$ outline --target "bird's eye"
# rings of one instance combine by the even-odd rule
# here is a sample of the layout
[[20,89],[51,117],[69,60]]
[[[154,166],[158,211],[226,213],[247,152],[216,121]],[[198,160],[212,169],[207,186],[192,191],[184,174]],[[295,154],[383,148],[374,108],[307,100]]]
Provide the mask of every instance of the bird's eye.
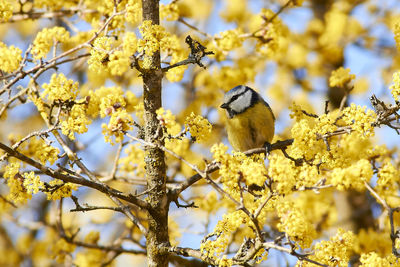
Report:
[[238,99],[239,95],[235,95],[231,98],[231,102],[236,101],[234,100]]

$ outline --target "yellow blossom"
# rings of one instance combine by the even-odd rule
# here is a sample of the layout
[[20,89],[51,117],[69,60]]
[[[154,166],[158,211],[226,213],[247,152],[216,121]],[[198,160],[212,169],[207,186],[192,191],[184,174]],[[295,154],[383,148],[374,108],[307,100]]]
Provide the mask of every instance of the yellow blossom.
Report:
[[[18,48],[13,46],[7,47],[4,43],[0,42],[0,70],[7,72],[11,72],[16,70],[20,65],[20,63],[22,59],[22,51]],[[1,6],[1,1],[0,4]]]
[[167,133],[173,135],[177,135],[181,130],[181,126],[176,122],[176,118],[172,113],[170,110],[164,110],[164,108],[161,108],[156,111],[158,120],[161,122],[159,123],[165,126],[167,130]]
[[247,6],[248,2],[245,0],[224,0],[225,4],[222,14],[221,12],[221,17],[225,19],[228,22],[244,22],[244,21],[249,18],[247,17],[252,13],[248,12],[248,8]]
[[139,40],[138,45],[138,51],[140,52],[144,52],[146,55],[151,56],[157,51],[159,51],[160,47],[160,41],[167,36],[167,33],[163,27],[159,25],[154,24],[149,20],[145,20],[139,28],[142,36],[142,39]]
[[223,255],[218,261],[218,267],[229,267],[233,265],[233,260],[228,258],[227,259],[227,255]]
[[33,54],[35,59],[40,59],[46,56],[53,46],[55,42],[59,43],[63,43],[68,41],[70,36],[68,31],[66,31],[66,29],[62,27],[54,27],[52,28],[46,28],[39,32],[33,42],[32,53]]
[[123,51],[129,56],[131,56],[136,52],[137,48],[137,38],[134,32],[126,32],[123,41]]
[[123,95],[124,93],[121,87],[116,86],[114,87],[102,87],[94,91],[89,92],[90,99],[88,109],[88,114],[94,117],[100,113],[100,116],[103,118],[111,114],[117,110],[125,107],[126,105],[125,99]]
[[[257,37],[258,41],[256,45],[256,51],[268,57],[279,58],[283,56],[287,49],[288,43],[287,38],[289,34],[289,31],[287,27],[280,18],[275,16],[274,12],[268,9],[263,8],[259,14],[252,16],[249,23],[251,32],[255,32],[255,37]],[[272,21],[270,19],[273,17],[275,17]]]
[[135,24],[141,21],[142,19],[142,11],[141,13],[142,7],[142,1],[138,0],[128,0],[128,2],[126,6],[126,12],[125,17],[127,21],[133,24]]
[[345,125],[351,126],[351,129],[359,134],[361,138],[365,138],[369,137],[374,136],[374,128],[372,125],[376,119],[376,113],[372,110],[367,110],[366,112],[366,108],[364,105],[363,107],[355,105],[353,102],[350,107],[346,107],[343,111],[343,115],[342,120],[347,124]]
[[160,6],[160,15],[161,19],[165,19],[168,21],[173,21],[178,20],[179,16],[179,8],[177,4],[173,2],[171,3],[166,5],[162,4]]
[[[167,53],[172,54],[170,64],[172,65],[185,59],[188,57],[187,53],[182,49],[179,43],[179,41],[175,35],[174,35],[170,37],[171,44],[167,52]],[[183,66],[174,67],[174,68],[168,70],[166,74],[166,78],[171,82],[178,82],[182,80],[185,71],[188,67],[187,65],[183,65]]]
[[324,47],[328,48],[328,50],[332,49],[335,50],[343,36],[346,29],[348,17],[346,13],[338,8],[334,7],[326,13],[325,18],[325,26],[323,31],[318,40],[320,45]]
[[160,25],[152,24],[151,20],[145,20],[139,28],[142,38],[138,40],[138,52],[144,52],[144,59],[142,65],[143,68],[148,69],[151,67],[150,63],[152,55],[157,51],[161,49],[167,50],[169,48],[171,41],[171,34],[166,31],[165,28]]
[[198,141],[201,142],[207,139],[211,133],[212,126],[208,121],[208,120],[199,115],[196,115],[192,112],[189,117],[186,118],[185,123],[186,126],[189,130],[192,137],[193,138]]
[[395,34],[394,38],[396,42],[396,46],[399,51],[400,49],[400,23],[395,23],[394,28],[394,36]]
[[95,72],[100,73],[104,72],[106,70],[108,59],[109,61],[109,54],[108,54],[115,40],[113,39],[114,38],[102,36],[104,37],[100,37],[95,40],[93,46],[90,51],[91,56],[90,57],[88,61],[89,69]]
[[53,244],[51,247],[51,253],[58,263],[63,263],[67,255],[74,252],[76,247],[76,245],[66,242],[65,239],[59,238],[54,245],[54,241],[53,239]]
[[245,225],[250,220],[243,212],[239,210],[228,214],[224,214],[222,220],[219,221],[215,227],[213,232],[217,239],[213,240],[208,239],[200,245],[200,250],[208,257],[213,257],[211,258],[222,256],[226,249],[230,241],[230,237],[231,233],[236,231],[240,226]]
[[385,266],[399,266],[399,261],[394,254],[390,254],[387,256],[383,257],[379,256],[376,252],[371,252],[366,254],[361,254],[360,260],[361,264],[360,267],[366,267]]
[[355,79],[355,75],[354,74],[350,74],[350,70],[349,68],[345,69],[342,67],[341,67],[336,70],[332,71],[331,75],[329,79],[329,86],[333,87],[337,86],[339,87],[343,87],[350,82]]
[[122,51],[114,51],[109,57],[109,61],[107,65],[108,68],[112,76],[113,75],[117,75],[121,76],[122,75],[129,69],[130,63],[130,58],[129,60],[130,55],[125,53]]
[[201,198],[199,203],[198,204],[198,205],[200,209],[210,213],[212,214],[216,213],[221,205],[219,204],[221,203],[219,200],[215,191],[212,191],[208,193],[208,194]]
[[11,17],[13,13],[13,9],[11,4],[6,0],[0,0],[0,22],[7,22]]
[[293,202],[283,199],[278,203],[277,208],[278,216],[280,217],[280,221],[278,225],[278,229],[288,234],[290,238],[300,245],[301,248],[309,248],[316,237],[316,232],[311,222],[307,220],[303,211]]
[[121,157],[118,162],[120,167],[120,170],[124,172],[129,173],[137,177],[143,177],[145,174],[145,170],[144,153],[143,149],[141,149],[139,144],[132,144],[134,145],[130,145],[123,151],[126,155],[125,157]]
[[6,196],[8,200],[15,203],[16,204],[22,204],[26,203],[26,201],[32,197],[31,194],[28,193],[23,185],[23,182],[24,178],[19,173],[20,164],[18,163],[11,163],[6,166],[5,171],[3,176],[7,181],[7,185],[9,190],[9,194]]
[[347,168],[334,168],[331,174],[330,181],[333,185],[335,185],[339,190],[343,190],[351,188],[361,191],[365,188],[364,182],[369,182],[373,174],[372,166],[369,161],[365,159],[362,159]]
[[43,88],[45,89],[42,95],[43,99],[47,94],[47,98],[51,101],[59,100],[64,101],[71,100],[75,100],[76,97],[78,93],[78,86],[79,86],[78,82],[74,82],[73,80],[68,80],[63,73],[58,74],[54,73],[51,77],[50,83],[48,84],[43,84]]
[[397,181],[400,176],[400,171],[389,161],[385,161],[379,169],[378,174],[377,173],[378,178],[377,183],[374,189],[380,197],[385,199],[390,206],[396,206],[398,202],[397,201],[397,193],[399,189]]
[[48,121],[49,116],[47,112],[45,103],[42,98],[39,97],[35,94],[31,94],[30,93],[29,98],[33,103],[36,107],[38,111],[42,118],[46,121]]
[[252,186],[256,185],[262,188],[267,178],[267,171],[264,164],[262,155],[255,155],[251,157],[248,157],[242,153],[237,152],[232,155],[226,154],[227,147],[222,144],[216,144],[210,149],[216,162],[220,163],[219,174],[225,190],[234,198],[238,200],[240,199],[240,195],[238,185],[239,179],[248,186]]
[[3,176],[5,179],[12,178],[19,173],[20,164],[18,163],[13,163],[15,162],[8,164],[5,168],[5,170]]
[[[47,163],[54,164],[58,159],[58,154],[60,153],[59,149],[48,144],[41,138],[37,137],[29,139],[25,141],[18,147],[18,151],[29,157],[39,160],[43,164]],[[9,140],[14,140],[21,139],[21,137],[10,134],[8,137]]]
[[93,244],[97,244],[98,240],[99,242],[100,236],[100,232],[96,231],[92,231],[90,232],[85,236],[84,241],[86,243]]
[[81,134],[87,132],[88,128],[87,127],[90,123],[91,125],[91,120],[87,117],[86,113],[86,109],[84,105],[82,104],[75,104],[68,113],[68,115],[65,120],[61,122],[61,129],[63,134],[67,136],[68,136],[69,139],[74,140],[75,138],[74,133],[78,133]]
[[[329,241],[322,241],[318,243],[314,246],[314,255],[310,256],[310,259],[314,260],[322,264],[327,264],[325,265],[332,266],[347,267],[351,256],[355,241],[355,235],[350,231],[346,231],[340,228],[339,228],[335,236],[331,237]],[[300,261],[297,266],[313,266],[315,265],[308,262]]]
[[44,183],[41,181],[39,176],[37,175],[35,176],[33,171],[32,171],[28,173],[24,173],[24,179],[23,183],[24,187],[27,191],[27,193],[31,194],[35,194],[39,192],[39,190],[44,188]]
[[303,46],[299,44],[295,43],[290,46],[288,51],[287,58],[288,63],[295,68],[302,68],[306,66],[307,62],[307,53],[308,55],[307,49]]
[[112,144],[114,144],[113,140],[111,138],[113,135],[115,138],[115,142],[118,143],[122,142],[124,135],[124,133],[132,129],[133,119],[130,114],[127,113],[125,109],[121,110],[118,110],[112,113],[110,120],[108,124],[102,124],[102,128],[103,128],[102,132],[104,136],[106,142],[108,142]]
[[400,72],[395,72],[393,75],[393,80],[394,84],[391,86],[390,87],[391,93],[395,101],[400,101]]
[[218,47],[223,50],[228,51],[232,50],[236,48],[241,47],[242,43],[244,40],[244,38],[240,36],[243,32],[239,29],[233,29],[235,30],[230,30],[222,32],[221,32],[217,38],[215,38],[217,43]]
[[392,244],[390,238],[387,237],[390,236],[389,230],[379,231],[374,230],[376,229],[370,228],[366,229],[362,228],[357,235],[356,243],[355,244],[354,249],[357,254],[360,254],[372,252],[376,253],[381,256],[384,256],[390,254],[392,250]]
[[77,185],[70,183],[64,183],[63,181],[56,179],[53,180],[48,183],[52,187],[49,189],[50,190],[45,192],[46,195],[48,200],[57,200],[66,197],[70,197],[72,193],[72,190],[77,190]]
[[108,252],[96,249],[84,249],[83,251],[79,251],[76,255],[74,262],[76,266],[84,267],[101,266],[105,259],[107,255],[105,254]]
[[46,8],[50,10],[58,10],[62,8],[69,8],[73,7],[77,5],[77,2],[74,0],[65,0],[61,1],[55,0],[35,0],[34,2],[34,6],[37,8]]

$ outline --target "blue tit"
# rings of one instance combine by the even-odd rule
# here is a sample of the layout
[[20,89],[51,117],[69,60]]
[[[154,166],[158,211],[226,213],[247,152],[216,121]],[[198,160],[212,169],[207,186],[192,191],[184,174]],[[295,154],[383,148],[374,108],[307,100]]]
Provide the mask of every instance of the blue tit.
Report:
[[275,117],[270,107],[258,93],[249,87],[240,84],[224,94],[223,104],[220,107],[226,110],[227,120],[226,128],[229,142],[235,150],[243,152],[250,149],[263,147],[270,144],[274,135],[275,125]]

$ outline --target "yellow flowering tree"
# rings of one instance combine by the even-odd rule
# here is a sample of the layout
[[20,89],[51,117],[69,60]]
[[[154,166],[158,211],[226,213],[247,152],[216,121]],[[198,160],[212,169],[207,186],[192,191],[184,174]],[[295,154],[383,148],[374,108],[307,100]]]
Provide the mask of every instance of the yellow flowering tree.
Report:
[[[187,0],[71,0],[63,1],[47,0],[21,1],[0,0],[0,173],[0,256],[0,266],[232,266],[279,265],[296,266],[400,266],[400,162],[399,151],[400,117],[400,21],[394,7],[384,1],[252,0],[191,1]],[[224,93],[241,83],[255,88],[268,100],[275,114],[277,131],[269,151],[261,148],[240,152],[230,150],[224,129],[226,117],[220,106]]]

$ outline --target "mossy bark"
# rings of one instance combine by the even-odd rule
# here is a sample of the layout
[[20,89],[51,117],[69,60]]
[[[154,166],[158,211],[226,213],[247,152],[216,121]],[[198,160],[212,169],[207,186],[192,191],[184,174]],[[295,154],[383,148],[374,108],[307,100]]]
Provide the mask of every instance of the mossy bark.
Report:
[[[146,244],[147,246],[147,252],[148,266],[168,266],[168,256],[160,251],[160,247],[169,242],[168,231],[168,204],[166,190],[166,168],[163,151],[156,147],[151,147],[147,146],[145,156],[147,187],[150,189],[147,200],[151,207],[148,213],[148,232]],[[162,104],[161,100],[162,82],[162,73],[160,70],[160,52],[153,53],[151,61],[151,69],[147,71],[143,74],[143,87],[144,91],[143,96],[144,105],[145,135],[145,140],[154,144],[165,145],[159,134],[159,122],[157,118],[156,110],[160,108]],[[154,24],[159,24],[159,0],[142,0],[143,16],[143,20],[150,20]]]

